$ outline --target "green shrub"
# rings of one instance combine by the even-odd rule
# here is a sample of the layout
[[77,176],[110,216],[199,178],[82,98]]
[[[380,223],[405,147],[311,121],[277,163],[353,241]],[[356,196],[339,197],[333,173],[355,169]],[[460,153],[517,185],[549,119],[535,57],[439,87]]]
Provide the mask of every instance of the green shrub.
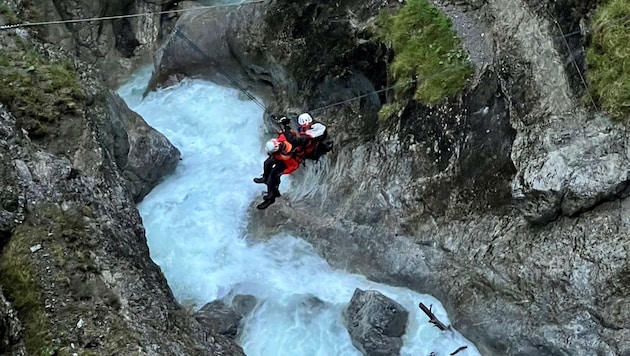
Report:
[[[396,83],[395,98],[399,100],[411,94],[417,99],[431,105],[458,94],[465,88],[467,80],[472,72],[472,68],[468,60],[467,54],[461,47],[461,43],[452,29],[450,20],[426,0],[410,0],[396,14],[384,13],[378,18],[377,25],[380,39],[389,44],[394,52],[394,59],[390,68],[390,74]],[[409,92],[415,88],[415,92]]]
[[592,23],[593,31],[591,44],[586,53],[586,57],[588,68],[587,75],[591,94],[598,102],[603,110],[607,111],[613,118],[619,119],[630,116],[630,0],[610,0],[599,7],[594,15]]

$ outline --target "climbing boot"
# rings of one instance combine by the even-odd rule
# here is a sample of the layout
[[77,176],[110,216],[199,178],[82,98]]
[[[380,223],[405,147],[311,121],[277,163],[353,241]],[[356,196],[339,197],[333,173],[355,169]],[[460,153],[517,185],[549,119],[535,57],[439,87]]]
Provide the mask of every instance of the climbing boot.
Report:
[[266,199],[261,203],[257,205],[257,209],[261,209],[261,210],[265,209],[275,202],[275,199],[271,198],[273,199]]
[[263,184],[267,181],[262,177],[257,177],[253,179],[254,182],[259,184]]

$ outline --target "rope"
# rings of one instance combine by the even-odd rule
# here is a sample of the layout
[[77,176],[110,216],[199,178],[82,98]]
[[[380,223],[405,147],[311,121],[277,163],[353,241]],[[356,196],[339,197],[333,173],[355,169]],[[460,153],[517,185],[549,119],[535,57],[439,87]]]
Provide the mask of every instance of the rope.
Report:
[[[592,33],[602,28],[611,24],[624,21],[630,18],[630,14],[625,16],[607,21],[597,26],[593,27],[589,29],[583,30],[582,29],[573,31],[566,34],[563,33],[561,28],[559,28],[562,35],[553,38],[556,39],[562,38],[566,40],[566,38],[573,36],[577,34],[583,34]],[[554,20],[559,27],[558,22],[554,19]]]
[[[572,63],[577,71],[587,94],[594,108],[598,111],[599,111],[598,107],[595,102],[591,94],[585,79],[578,65],[575,60],[574,56],[571,52],[571,48],[566,39],[566,37],[563,37],[563,41],[566,47]],[[559,23],[554,19],[556,26],[557,26],[560,33],[563,33],[562,29]]]
[[382,89],[374,91],[351,98],[340,101],[327,105],[310,110],[306,112],[318,112],[339,105],[358,99],[388,91],[397,87],[406,85],[420,81],[429,79],[444,73],[450,72],[465,68],[467,66],[461,65],[454,67],[445,69],[431,74],[423,77],[417,77],[401,83],[398,83],[392,86]]
[[[225,71],[219,65],[215,63],[209,55],[208,55],[191,40],[178,28],[175,26],[171,26],[172,31],[177,35],[203,57],[204,57],[225,77],[226,77],[231,84],[242,92],[251,100],[265,112],[267,112],[265,105],[252,94],[242,86],[238,82],[235,78]],[[206,6],[201,8],[211,8],[225,6],[229,6],[262,2],[263,0],[256,0],[252,1],[236,4],[231,4],[211,6]],[[162,12],[153,11],[149,13],[160,15],[164,13],[174,12],[172,11],[160,11]],[[142,0],[147,4],[149,4],[146,0]],[[186,11],[184,10],[176,10],[179,11]],[[193,9],[199,9],[198,7]],[[186,10],[192,10],[191,8]]]
[[218,65],[202,50],[192,41],[179,29],[177,27],[173,27],[174,32],[196,51],[204,57],[224,76],[229,80],[232,85],[241,91],[251,100],[262,109],[266,112],[267,110],[264,104],[259,100],[252,94],[242,86],[238,82],[237,80],[230,75],[225,71]]
[[4,30],[27,27],[47,25],[62,24],[77,23],[95,21],[101,21],[118,19],[131,18],[154,15],[155,14],[160,15],[178,13],[189,11],[200,10],[215,8],[227,7],[245,5],[264,2],[266,0],[253,0],[235,4],[225,4],[201,6],[192,8],[182,9],[167,10],[156,12],[147,12],[134,14],[107,16],[79,19],[74,19],[25,23],[5,25],[0,25],[0,30]]
[[[82,19],[75,19],[52,21],[47,21],[6,25],[0,25],[0,31],[5,30],[24,27],[59,24],[87,22],[139,17],[144,16],[170,14],[196,10],[245,5],[263,2],[267,0],[252,0],[234,4],[225,4],[202,6],[192,8],[145,12],[143,13],[111,16],[97,17]],[[182,32],[178,28],[174,27],[174,32],[200,54],[216,67],[219,72],[229,80],[232,85],[241,91],[252,101],[266,112],[267,110],[264,104],[243,87],[231,76],[212,61],[212,59]],[[466,67],[464,66],[458,66],[433,73],[424,77],[419,77],[389,87],[364,94],[310,110],[309,112],[317,112],[355,100],[390,90],[397,87],[428,79],[449,71],[453,71]],[[564,34],[558,22],[554,19],[557,26],[562,35],[557,37],[563,39],[565,44],[570,53],[571,50],[566,38],[584,32],[579,30]],[[597,107],[590,93],[586,82],[574,58],[571,57],[572,62],[576,69],[593,105],[597,110]],[[593,32],[609,24],[623,21],[630,18],[630,15],[611,20],[592,28],[588,32]]]

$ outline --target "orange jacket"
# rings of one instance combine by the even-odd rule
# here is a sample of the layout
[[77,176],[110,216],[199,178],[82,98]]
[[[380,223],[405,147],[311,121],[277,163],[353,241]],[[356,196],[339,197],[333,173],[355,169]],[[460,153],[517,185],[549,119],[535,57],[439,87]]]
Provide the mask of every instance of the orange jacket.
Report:
[[286,138],[284,134],[280,134],[277,139],[279,141],[284,143],[283,148],[277,152],[273,153],[272,156],[277,160],[285,162],[286,167],[282,174],[290,174],[296,170],[299,166],[301,160],[297,156],[294,151],[293,146]]

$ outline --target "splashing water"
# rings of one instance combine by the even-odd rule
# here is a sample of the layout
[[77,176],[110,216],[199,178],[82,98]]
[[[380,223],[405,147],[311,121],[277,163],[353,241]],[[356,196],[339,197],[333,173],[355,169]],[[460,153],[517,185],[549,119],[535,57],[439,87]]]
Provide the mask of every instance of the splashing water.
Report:
[[160,266],[176,298],[182,303],[193,303],[198,308],[213,300],[232,297],[237,294],[252,294],[258,299],[258,305],[243,321],[238,341],[248,355],[361,355],[352,344],[341,317],[355,289],[377,290],[401,304],[410,312],[401,355],[447,355],[462,346],[467,346],[458,356],[480,355],[474,345],[455,331],[442,332],[427,322],[428,318],[418,308],[418,302],[433,306],[433,311],[442,322],[449,323],[446,313],[438,301],[432,297],[404,289],[371,282],[363,276],[332,269],[307,242],[293,236],[279,235],[263,243],[247,243],[247,214],[252,202],[260,199],[261,187],[250,180],[260,175],[265,155],[262,150],[263,133],[262,110],[253,102],[240,100],[238,91],[199,80],[185,80],[175,86],[153,92],[142,98],[152,69],[145,67],[118,91],[119,95],[151,125],[164,134],[181,152],[183,158],[176,170],[153,190],[138,207],[143,220],[152,259]]

